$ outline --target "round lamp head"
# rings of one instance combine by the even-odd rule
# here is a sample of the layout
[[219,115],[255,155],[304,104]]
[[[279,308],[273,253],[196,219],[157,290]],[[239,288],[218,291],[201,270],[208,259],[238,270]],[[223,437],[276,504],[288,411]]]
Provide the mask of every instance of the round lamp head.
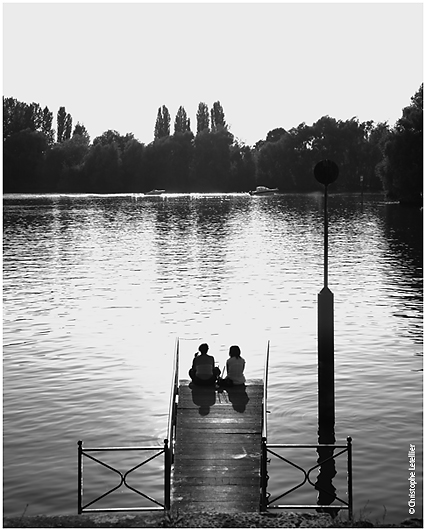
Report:
[[326,186],[334,182],[338,178],[339,170],[337,164],[333,161],[326,159],[317,163],[314,168],[314,175],[317,181]]

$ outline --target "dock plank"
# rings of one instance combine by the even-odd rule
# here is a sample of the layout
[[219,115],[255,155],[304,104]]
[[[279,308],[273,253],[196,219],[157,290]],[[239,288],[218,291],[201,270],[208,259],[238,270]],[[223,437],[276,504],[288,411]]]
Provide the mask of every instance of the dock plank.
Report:
[[[251,501],[251,500],[240,503],[237,499],[230,502],[228,501],[221,501],[220,506],[220,510],[222,513],[226,513],[257,512],[258,510],[258,501]],[[197,513],[209,511],[213,511],[213,505],[211,500],[207,501],[185,501],[184,503],[185,509],[187,513]]]
[[[175,469],[175,476],[174,481],[179,481],[181,476],[184,477],[190,477],[194,478],[199,477],[218,477],[231,476],[235,478],[251,476],[256,474],[256,468],[252,463],[242,467],[238,466],[227,465],[220,466],[204,464],[199,464],[199,462],[194,464],[194,466],[187,466]],[[252,472],[253,474],[248,474],[248,472]]]
[[260,493],[260,475],[263,380],[248,380],[246,386],[237,386],[225,390],[208,387],[191,386],[189,380],[180,380],[176,420],[176,439],[172,486],[172,509],[177,510],[213,510],[232,513],[237,511],[254,512],[259,511]]
[[[193,501],[208,501],[215,502],[219,500],[230,501],[238,498],[236,494],[241,493],[245,499],[256,499],[259,504],[259,492],[252,488],[252,486],[241,486],[239,485],[237,490],[231,485],[201,485],[195,490],[192,485],[187,486],[180,487],[180,495],[181,499],[187,499]],[[214,510],[218,510],[216,506]]]
[[199,429],[185,431],[179,436],[178,440],[186,444],[195,444],[199,443],[204,444],[218,446],[224,446],[228,445],[232,434],[232,444],[247,444],[253,441],[252,433],[247,433],[243,431],[230,434],[227,432],[215,432],[214,436],[214,440],[209,440],[205,443],[205,430]]

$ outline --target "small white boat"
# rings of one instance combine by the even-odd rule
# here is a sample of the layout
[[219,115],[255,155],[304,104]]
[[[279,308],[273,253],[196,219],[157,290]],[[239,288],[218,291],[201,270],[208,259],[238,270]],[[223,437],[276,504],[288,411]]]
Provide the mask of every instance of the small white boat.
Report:
[[147,195],[161,195],[165,193],[165,190],[154,189],[144,194]]
[[249,191],[250,195],[272,195],[280,191],[279,190],[278,188],[270,188],[263,186],[259,186],[253,191]]

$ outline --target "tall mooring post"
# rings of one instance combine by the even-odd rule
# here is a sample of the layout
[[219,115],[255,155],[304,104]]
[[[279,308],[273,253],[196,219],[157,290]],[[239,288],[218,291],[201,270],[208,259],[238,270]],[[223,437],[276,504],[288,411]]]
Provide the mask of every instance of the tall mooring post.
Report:
[[319,443],[331,444],[335,442],[334,426],[335,422],[334,367],[334,297],[328,286],[328,214],[327,210],[328,192],[328,186],[337,179],[339,172],[338,166],[333,161],[326,159],[317,163],[314,169],[314,175],[317,181],[324,185],[325,189],[324,196],[324,287],[318,295],[318,407]]

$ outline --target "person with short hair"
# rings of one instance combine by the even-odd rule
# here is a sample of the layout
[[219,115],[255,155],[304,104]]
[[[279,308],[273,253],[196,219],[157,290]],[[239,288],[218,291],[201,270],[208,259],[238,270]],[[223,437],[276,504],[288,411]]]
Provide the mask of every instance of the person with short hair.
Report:
[[213,356],[207,354],[209,349],[208,344],[204,343],[199,346],[199,353],[197,352],[194,357],[192,367],[189,371],[189,375],[193,383],[197,385],[214,385],[220,374],[220,369],[215,366],[215,361]]

